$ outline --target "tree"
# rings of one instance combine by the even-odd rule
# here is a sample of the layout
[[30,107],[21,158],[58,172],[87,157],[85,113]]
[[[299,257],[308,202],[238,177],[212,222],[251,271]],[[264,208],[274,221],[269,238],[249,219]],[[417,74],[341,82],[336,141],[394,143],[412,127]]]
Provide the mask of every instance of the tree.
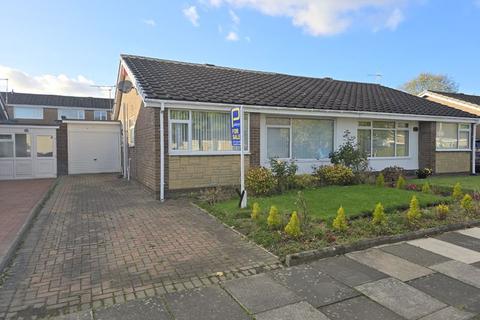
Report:
[[425,73],[421,73],[420,75],[402,85],[400,88],[402,90],[412,94],[417,95],[426,90],[438,91],[447,92],[458,92],[458,84],[453,79],[446,75],[438,74]]

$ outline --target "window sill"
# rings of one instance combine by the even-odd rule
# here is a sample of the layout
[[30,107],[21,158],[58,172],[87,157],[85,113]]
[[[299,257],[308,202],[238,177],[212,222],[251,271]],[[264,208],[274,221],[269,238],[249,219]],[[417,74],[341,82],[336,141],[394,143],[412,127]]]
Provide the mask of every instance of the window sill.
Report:
[[[172,156],[217,156],[234,155],[238,155],[242,154],[238,151],[220,152],[187,152],[169,151],[169,155]],[[250,155],[250,151],[246,151],[245,150],[244,155]]]
[[371,160],[410,160],[413,158],[409,156],[403,156],[401,157],[369,157],[366,159]]
[[434,151],[439,152],[472,152],[472,149],[437,149]]

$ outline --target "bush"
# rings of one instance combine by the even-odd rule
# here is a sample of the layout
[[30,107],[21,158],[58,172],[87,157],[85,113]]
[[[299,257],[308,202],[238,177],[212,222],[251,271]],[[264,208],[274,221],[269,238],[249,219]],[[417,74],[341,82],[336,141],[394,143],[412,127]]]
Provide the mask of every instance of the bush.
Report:
[[469,194],[465,194],[465,195],[462,199],[460,204],[463,209],[468,213],[470,213],[474,211],[474,208],[473,199]]
[[248,170],[245,181],[246,181],[246,188],[249,194],[254,195],[268,195],[272,193],[275,189],[276,185],[276,181],[272,173],[269,169],[262,167],[255,167]]
[[453,189],[452,196],[454,199],[458,201],[462,199],[463,195],[463,193],[462,188],[460,183],[456,183]]
[[300,236],[301,234],[300,224],[298,216],[296,211],[295,210],[292,214],[290,219],[284,230],[285,230],[286,234],[294,238],[296,238]]
[[441,220],[445,220],[449,212],[449,206],[445,204],[439,204],[436,208],[436,214],[438,219]]
[[298,167],[294,161],[289,162],[273,158],[270,161],[271,170],[275,179],[277,183],[277,190],[282,193],[287,190],[288,190],[294,187],[295,177]]
[[377,177],[375,183],[377,187],[384,187],[385,185],[385,181],[383,173],[380,173]]
[[419,187],[415,184],[407,184],[408,185],[404,188],[407,190],[412,191],[419,191]]
[[354,184],[355,180],[355,176],[351,168],[341,165],[334,165],[332,166],[322,166],[314,169],[314,175],[322,185],[350,185]]
[[374,212],[373,213],[372,224],[375,225],[385,225],[387,222],[387,217],[385,213],[383,205],[380,203],[378,203],[375,208]]
[[368,161],[367,154],[358,148],[358,144],[355,142],[355,138],[351,136],[349,131],[346,130],[343,137],[345,142],[335,151],[330,153],[329,157],[332,164],[337,165],[342,165],[351,169],[355,172],[360,172],[368,170]]
[[294,184],[295,188],[300,189],[307,189],[311,188],[316,187],[318,183],[318,179],[315,176],[307,174],[302,174],[300,175],[296,175],[294,178]]
[[421,169],[417,169],[416,172],[417,178],[421,179],[425,179],[433,174],[433,173],[432,169],[426,168],[419,168]]
[[310,217],[308,209],[306,200],[302,191],[298,191],[297,193],[297,197],[295,201],[295,204],[300,214],[302,227],[303,230],[307,230],[309,228],[310,224]]
[[419,202],[416,196],[413,196],[410,203],[409,209],[406,216],[407,216],[407,219],[410,224],[413,224],[421,218],[421,214]]
[[398,180],[400,176],[405,176],[405,172],[404,168],[397,166],[391,166],[383,169],[381,172],[383,174],[385,182],[394,184],[393,183]]
[[404,189],[406,184],[406,182],[405,178],[401,175],[398,179],[396,183],[396,188],[399,189]]
[[253,203],[251,215],[252,220],[258,220],[260,216],[261,212],[261,210],[260,205],[256,202],[254,203]]
[[429,183],[427,182],[423,184],[422,187],[422,192],[428,194],[432,193],[432,191]]
[[267,223],[270,228],[275,229],[281,226],[282,222],[281,216],[280,215],[276,206],[271,206],[267,220]]
[[345,215],[345,211],[343,207],[340,207],[337,212],[337,215],[333,221],[332,225],[333,229],[337,231],[342,232],[346,231],[348,227],[348,223]]

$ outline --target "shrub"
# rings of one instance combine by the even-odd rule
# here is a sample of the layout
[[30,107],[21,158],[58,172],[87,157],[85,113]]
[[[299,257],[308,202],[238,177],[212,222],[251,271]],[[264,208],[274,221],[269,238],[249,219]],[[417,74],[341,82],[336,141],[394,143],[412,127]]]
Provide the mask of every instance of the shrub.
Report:
[[251,218],[254,220],[258,220],[259,216],[260,218],[261,210],[260,205],[256,202],[254,202],[252,207]]
[[374,212],[373,213],[372,224],[375,225],[385,225],[387,222],[387,217],[385,213],[383,205],[380,203],[378,203],[375,208]]
[[345,211],[343,207],[340,207],[337,212],[337,214],[332,224],[333,229],[337,231],[342,232],[346,231],[348,227],[348,223],[345,215]]
[[406,190],[413,191],[418,191],[419,189],[417,185],[415,184],[407,184],[406,188],[405,186]]
[[416,196],[413,196],[410,202],[409,210],[408,211],[406,217],[407,215],[407,219],[410,224],[414,224],[415,222],[421,218],[421,214],[419,202]]
[[271,170],[275,179],[277,183],[277,189],[279,192],[283,192],[293,187],[294,185],[294,181],[295,177],[298,167],[294,161],[286,161],[273,158],[270,161]]
[[401,175],[398,179],[396,183],[396,188],[399,189],[404,189],[406,184],[406,182],[405,178]]
[[355,175],[351,169],[343,165],[334,165],[332,166],[322,166],[314,169],[314,175],[322,185],[350,185],[354,183],[355,179]]
[[462,188],[460,183],[456,183],[453,189],[452,196],[454,199],[458,201],[462,199],[463,195],[463,193]]
[[392,183],[392,184],[397,181],[400,177],[401,176],[405,176],[405,172],[404,168],[397,166],[391,166],[383,169],[381,172],[383,174],[385,182],[388,183]]
[[270,228],[274,229],[280,227],[282,222],[281,217],[276,206],[271,206],[267,220],[267,223]]
[[470,213],[474,211],[474,208],[473,199],[469,194],[465,194],[465,195],[462,199],[460,204],[463,209],[468,213]]
[[264,167],[255,167],[248,170],[246,177],[246,188],[249,194],[254,195],[267,195],[272,194],[276,186],[276,181],[271,171]]
[[436,214],[438,219],[441,220],[445,220],[449,212],[449,206],[445,204],[439,204],[436,208]]
[[292,237],[295,238],[299,237],[301,235],[300,222],[296,211],[295,210],[292,214],[290,219],[288,223],[285,228],[285,233]]
[[432,169],[426,168],[419,168],[421,169],[417,169],[416,172],[417,178],[421,179],[425,179],[433,174],[433,173]]
[[427,182],[423,184],[422,187],[422,192],[428,194],[432,193],[432,191],[429,183]]
[[297,193],[297,197],[295,201],[295,204],[298,209],[300,213],[301,219],[302,229],[306,231],[310,224],[310,218],[306,200],[302,191],[298,191]]
[[351,136],[349,131],[345,130],[343,137],[345,142],[335,151],[330,153],[329,157],[332,164],[337,165],[342,165],[351,169],[355,172],[360,172],[368,170],[368,161],[367,154],[363,151],[358,148],[358,144],[355,142],[355,138]]
[[294,184],[295,188],[300,189],[306,189],[315,187],[318,183],[318,179],[314,176],[309,174],[303,174],[299,175],[294,176]]
[[376,181],[376,186],[379,187],[384,187],[385,185],[385,180],[383,174],[384,173],[381,173],[377,176]]

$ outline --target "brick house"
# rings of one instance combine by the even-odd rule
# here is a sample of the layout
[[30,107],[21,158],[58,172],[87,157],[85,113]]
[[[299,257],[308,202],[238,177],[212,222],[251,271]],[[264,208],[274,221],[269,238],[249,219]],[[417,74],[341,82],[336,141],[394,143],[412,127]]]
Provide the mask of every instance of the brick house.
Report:
[[[120,127],[118,122],[111,121],[111,113],[113,106],[113,99],[9,92],[1,92],[0,97],[0,179],[48,178],[71,173],[78,173],[120,171]],[[114,153],[117,149],[118,159],[114,159]]]
[[[128,55],[121,55],[117,81],[128,80],[133,84],[133,90],[124,93],[117,90],[113,118],[122,121],[124,135],[124,173],[129,175],[163,199],[167,193],[206,187],[239,184],[240,168],[239,147],[232,146],[230,139],[230,109],[243,105],[245,112],[245,136],[246,166],[268,166],[270,157],[296,161],[302,174],[311,172],[313,166],[329,164],[328,154],[342,144],[345,131],[349,131],[356,139],[360,147],[368,153],[370,166],[376,171],[394,165],[413,170],[422,167],[432,168],[437,173],[467,173],[474,169],[471,147],[473,134],[478,116],[380,85],[335,80],[328,78],[313,78],[229,68],[205,64],[195,64]],[[456,135],[451,135],[449,129],[456,127]]]

